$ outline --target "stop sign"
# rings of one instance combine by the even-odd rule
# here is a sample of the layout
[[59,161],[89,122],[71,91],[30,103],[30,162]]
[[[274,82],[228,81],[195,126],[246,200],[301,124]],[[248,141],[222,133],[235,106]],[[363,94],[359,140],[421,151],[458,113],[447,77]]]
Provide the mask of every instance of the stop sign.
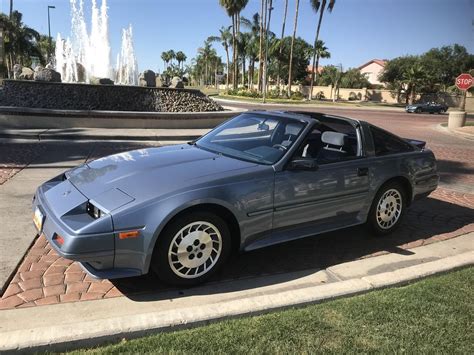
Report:
[[461,90],[468,90],[473,84],[473,77],[468,73],[463,73],[456,78],[456,82],[455,83],[457,88]]

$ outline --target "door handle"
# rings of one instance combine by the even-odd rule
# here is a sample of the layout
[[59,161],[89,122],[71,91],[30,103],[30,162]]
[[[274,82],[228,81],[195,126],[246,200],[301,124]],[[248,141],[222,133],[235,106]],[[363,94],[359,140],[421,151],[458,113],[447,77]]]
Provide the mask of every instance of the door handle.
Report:
[[357,175],[360,176],[368,176],[369,170],[369,168],[368,167],[364,167],[362,168],[358,168],[357,171]]

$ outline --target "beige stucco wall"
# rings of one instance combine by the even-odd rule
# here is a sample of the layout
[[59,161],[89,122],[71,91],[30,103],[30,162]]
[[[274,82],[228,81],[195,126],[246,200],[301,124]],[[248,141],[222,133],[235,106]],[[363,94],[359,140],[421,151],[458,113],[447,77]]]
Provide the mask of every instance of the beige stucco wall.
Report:
[[368,79],[371,84],[383,84],[378,79],[379,74],[382,72],[383,68],[382,66],[374,62],[372,62],[372,63],[366,66],[361,69],[360,70],[361,73],[366,75]]
[[[339,88],[339,100],[347,100],[366,101],[389,103],[405,103],[403,95],[398,102],[397,92],[384,89],[357,89]],[[450,107],[458,107],[461,103],[461,96],[454,95],[447,93],[439,93],[435,95],[423,95],[418,97],[417,100],[426,101],[434,101],[448,105]],[[332,99],[335,94],[331,86],[313,86],[313,97],[318,98],[320,94],[324,94],[323,99]],[[470,93],[467,93],[465,109],[469,112],[474,112],[474,95]],[[291,91],[301,91],[307,98],[309,95],[310,86],[292,85]],[[269,90],[273,90],[276,89],[276,85],[269,85]],[[225,90],[225,85],[220,85],[220,90]]]

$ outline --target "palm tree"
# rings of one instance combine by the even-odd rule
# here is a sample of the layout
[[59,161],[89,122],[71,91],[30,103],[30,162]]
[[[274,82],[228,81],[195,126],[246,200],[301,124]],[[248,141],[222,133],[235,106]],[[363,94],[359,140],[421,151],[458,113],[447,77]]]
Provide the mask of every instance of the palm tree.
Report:
[[310,0],[312,7],[317,14],[318,10],[320,12],[317,26],[315,39],[314,44],[314,48],[312,64],[313,68],[311,75],[311,81],[309,97],[310,101],[312,99],[312,95],[313,87],[315,79],[315,75],[317,72],[318,63],[316,62],[317,52],[317,45],[319,38],[319,34],[321,25],[326,7],[327,3],[327,8],[329,12],[333,12],[332,11],[335,5],[336,0],[329,0],[329,4],[327,0]]
[[247,57],[249,58],[248,81],[249,87],[253,88],[253,80],[255,69],[255,63],[259,58],[260,26],[260,17],[259,13],[255,13],[250,20],[243,17],[241,19],[241,24],[250,30],[250,38],[248,44],[247,42],[246,51]]
[[5,43],[4,47],[7,58],[7,66],[9,74],[11,75],[14,64],[30,65],[31,57],[36,56],[42,59],[42,55],[38,45],[40,38],[40,34],[35,30],[24,25],[22,21],[22,13],[13,10],[10,18],[3,14],[0,14],[0,20],[3,24],[5,35]]
[[161,59],[163,60],[164,66],[164,70],[162,71],[166,70],[167,67],[170,60],[169,53],[164,51],[164,52],[161,53]]
[[316,55],[316,62],[315,66],[312,67],[312,79],[315,78],[311,82],[310,96],[310,100],[312,97],[311,93],[312,91],[314,82],[315,82],[316,82],[316,78],[315,73],[317,74],[318,73],[319,63],[320,58],[324,58],[327,59],[331,57],[331,55],[327,48],[322,40],[318,40],[315,47],[313,49],[313,54],[315,51]]
[[[282,44],[284,36],[285,31],[286,21],[288,6],[288,0],[285,0],[284,14],[283,18],[281,35],[279,45],[279,58],[281,58],[282,54],[283,47]],[[280,78],[281,66],[281,60],[278,60],[278,65],[277,82],[278,92],[280,88],[281,76]]]
[[167,51],[169,58],[170,63],[173,64],[173,60],[176,59],[176,52],[175,54],[174,50],[170,49],[172,50]]
[[226,89],[228,89],[229,81],[229,67],[230,63],[229,56],[229,51],[230,43],[232,39],[232,35],[230,31],[231,26],[228,27],[222,26],[220,30],[219,31],[219,36],[210,36],[207,41],[215,42],[219,41],[224,48],[226,53]]
[[225,9],[227,14],[232,20],[232,37],[233,59],[233,88],[237,90],[237,60],[238,52],[236,40],[237,40],[237,34],[240,28],[240,12],[244,9],[247,4],[249,0],[219,0],[219,4]]
[[296,35],[297,27],[298,16],[299,6],[299,0],[296,0],[296,7],[295,12],[294,27],[292,37],[290,50],[289,67],[288,85],[287,92],[287,96],[290,97],[291,95],[292,75],[292,69],[293,53],[294,43]]
[[417,91],[426,81],[427,74],[425,69],[419,62],[416,63],[403,73],[402,77],[407,89],[406,103],[413,104],[416,97]]
[[252,34],[247,32],[245,33],[240,32],[238,37],[237,44],[238,52],[240,53],[242,64],[242,84],[245,88],[245,83],[246,63],[246,59],[251,49],[250,49],[252,42]]
[[178,67],[180,68],[184,67],[184,62],[186,61],[187,57],[182,51],[178,51],[176,54],[176,59],[178,63]]

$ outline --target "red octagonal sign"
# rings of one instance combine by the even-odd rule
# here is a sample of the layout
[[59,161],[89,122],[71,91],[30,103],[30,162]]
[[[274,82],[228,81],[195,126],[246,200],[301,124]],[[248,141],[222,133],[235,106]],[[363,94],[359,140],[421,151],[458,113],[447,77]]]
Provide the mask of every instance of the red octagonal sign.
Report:
[[457,88],[461,90],[468,90],[473,84],[474,79],[473,78],[469,73],[463,73],[456,78],[456,82],[455,83]]

